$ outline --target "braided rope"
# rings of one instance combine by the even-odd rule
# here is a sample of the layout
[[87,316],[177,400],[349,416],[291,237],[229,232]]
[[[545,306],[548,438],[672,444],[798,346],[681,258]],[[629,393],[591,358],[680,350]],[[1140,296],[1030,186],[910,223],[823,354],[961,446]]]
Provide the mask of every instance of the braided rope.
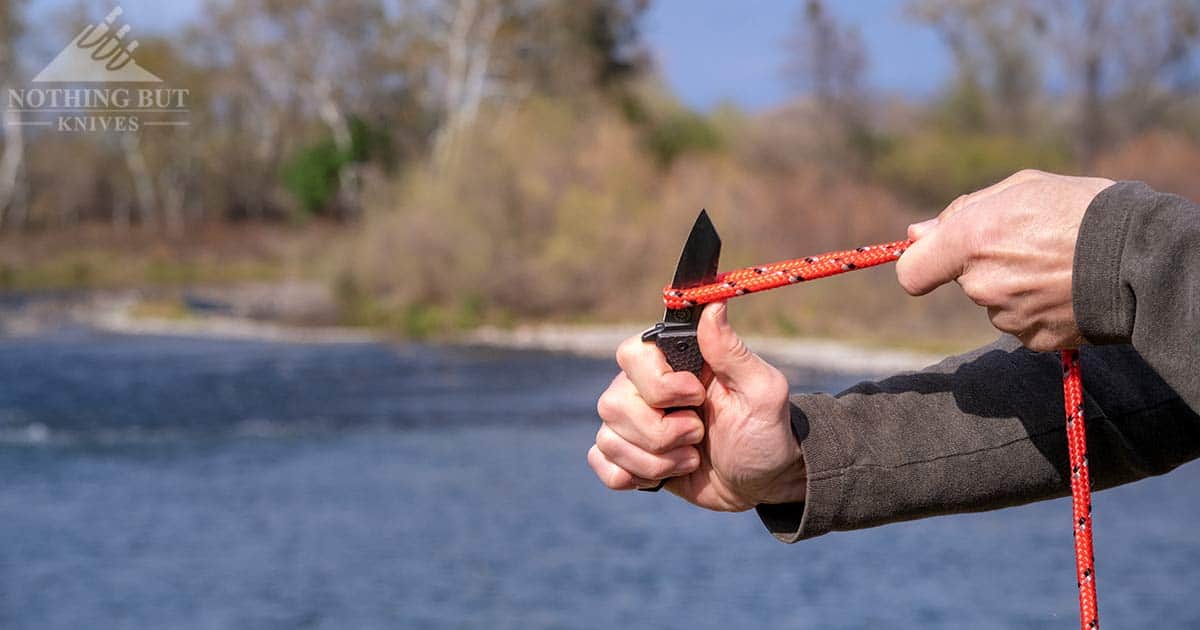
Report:
[[[715,282],[687,289],[664,288],[663,295],[665,307],[672,309],[691,307],[874,266],[898,260],[913,242],[897,241],[768,264],[720,274]],[[1097,596],[1095,584],[1089,470],[1087,461],[1082,382],[1078,351],[1065,349],[1061,354],[1063,370],[1063,385],[1072,499],[1074,544],[1082,630],[1098,630]]]
[[716,282],[687,289],[675,289],[668,287],[664,289],[664,302],[667,308],[678,309],[727,299],[753,293],[866,268],[897,260],[910,245],[912,241],[899,241],[891,243],[860,247],[854,250],[831,252],[814,256],[777,262],[757,267],[750,267],[718,275]]
[[1063,373],[1064,403],[1071,483],[1075,555],[1081,626],[1085,630],[1098,628],[1098,607],[1094,563],[1089,469],[1088,465],[1082,382],[1078,350],[1064,350],[1061,354]]

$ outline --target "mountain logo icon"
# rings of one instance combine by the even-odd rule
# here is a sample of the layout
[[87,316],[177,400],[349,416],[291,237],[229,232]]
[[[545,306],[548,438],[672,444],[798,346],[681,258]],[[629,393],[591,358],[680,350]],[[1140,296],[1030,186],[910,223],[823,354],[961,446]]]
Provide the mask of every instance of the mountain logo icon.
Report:
[[131,28],[128,24],[117,28],[114,21],[124,12],[119,6],[112,10],[102,22],[85,27],[57,57],[32,80],[36,83],[61,82],[66,83],[101,82],[161,83],[162,79],[139,66],[132,56],[140,44],[137,40],[125,41]]

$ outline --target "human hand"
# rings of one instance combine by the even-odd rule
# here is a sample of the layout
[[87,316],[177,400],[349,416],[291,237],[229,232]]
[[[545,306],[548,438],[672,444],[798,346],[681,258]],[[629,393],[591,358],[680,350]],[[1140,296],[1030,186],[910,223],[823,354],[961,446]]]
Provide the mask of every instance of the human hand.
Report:
[[901,285],[911,295],[923,295],[955,279],[973,301],[987,308],[993,326],[1016,336],[1027,348],[1042,351],[1077,347],[1083,341],[1073,313],[1072,286],[1074,252],[1082,217],[1095,196],[1115,182],[1102,178],[1063,176],[1025,169],[991,187],[956,199],[936,218],[908,227],[909,238],[916,241],[898,261],[896,272]]
[[664,488],[692,503],[714,511],[743,511],[762,503],[785,503],[804,500],[805,482],[800,446],[792,433],[787,378],[747,348],[729,324],[724,302],[706,306],[697,330],[699,348],[707,363],[706,385],[689,372],[673,372],[657,347],[633,336],[619,347],[616,358],[622,371],[599,399],[597,409],[603,422],[588,453],[588,463],[602,482],[614,490],[654,487],[660,479],[669,478]]

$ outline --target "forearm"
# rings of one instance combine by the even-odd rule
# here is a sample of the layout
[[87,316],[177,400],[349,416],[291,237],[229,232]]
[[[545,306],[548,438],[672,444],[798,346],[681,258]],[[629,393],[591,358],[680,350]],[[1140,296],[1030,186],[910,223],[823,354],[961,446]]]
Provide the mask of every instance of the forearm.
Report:
[[1194,409],[1200,409],[1200,370],[1195,369],[1200,357],[1200,207],[1184,198],[1155,191],[1138,182],[1122,182],[1108,188],[1094,199],[1083,219],[1077,241],[1074,265],[1073,304],[1079,329],[1092,344],[1132,344],[1161,377]]
[[[1014,339],[1007,338],[972,353],[947,360],[920,373],[901,375],[876,383],[863,383],[837,396],[809,395],[794,397],[797,436],[801,436],[808,475],[806,503],[759,507],[759,513],[772,533],[787,543],[836,530],[847,530],[940,514],[986,510],[1065,495],[1068,489],[1060,371],[1056,357],[1023,350]],[[1129,347],[1085,348],[1083,359],[1092,471],[1098,487],[1107,487],[1161,473],[1200,455],[1200,419]]]

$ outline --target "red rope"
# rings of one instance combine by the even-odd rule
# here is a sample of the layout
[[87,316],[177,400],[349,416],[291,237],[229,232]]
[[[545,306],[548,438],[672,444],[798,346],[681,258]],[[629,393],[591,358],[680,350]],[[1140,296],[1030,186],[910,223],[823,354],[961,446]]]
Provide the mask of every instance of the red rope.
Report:
[[1085,630],[1098,628],[1098,606],[1094,568],[1089,466],[1088,465],[1082,382],[1078,350],[1063,350],[1061,354],[1063,373],[1064,407],[1071,479],[1074,542],[1081,626]]
[[896,260],[911,245],[911,241],[899,241],[891,243],[861,247],[857,249],[777,262],[758,267],[752,267],[720,274],[715,283],[682,290],[668,287],[664,290],[664,301],[667,307],[675,309],[723,300],[743,295],[874,266]]
[[[700,305],[874,266],[897,260],[910,245],[912,241],[898,241],[889,243],[783,261],[719,274],[716,282],[687,289],[665,288],[663,294],[665,307],[675,309]],[[1072,499],[1074,544],[1082,630],[1096,630],[1098,626],[1097,600],[1094,569],[1090,491],[1081,374],[1077,350],[1063,350],[1061,356],[1063,371],[1063,385]]]

